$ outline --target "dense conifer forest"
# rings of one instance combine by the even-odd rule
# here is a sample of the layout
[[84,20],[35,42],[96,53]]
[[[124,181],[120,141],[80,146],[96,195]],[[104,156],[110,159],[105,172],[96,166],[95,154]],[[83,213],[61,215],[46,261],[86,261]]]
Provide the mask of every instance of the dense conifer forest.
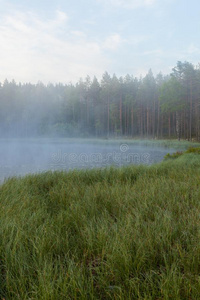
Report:
[[138,78],[128,75],[118,78],[115,74],[111,76],[106,71],[99,81],[95,76],[92,80],[89,76],[75,84],[51,84],[45,85],[40,82],[36,84],[27,83],[23,84],[16,84],[14,80],[10,82],[6,79],[0,87],[0,137],[56,136],[71,137],[117,137],[164,138],[173,138],[193,140],[200,140],[200,65],[196,66],[188,62],[182,62],[178,61],[171,74],[165,76],[160,73],[155,77],[150,69],[146,76]]

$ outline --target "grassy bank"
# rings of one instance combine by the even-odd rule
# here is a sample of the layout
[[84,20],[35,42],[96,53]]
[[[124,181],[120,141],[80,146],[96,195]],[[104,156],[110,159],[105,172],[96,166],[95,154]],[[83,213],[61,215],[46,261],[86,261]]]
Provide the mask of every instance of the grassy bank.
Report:
[[0,188],[0,299],[39,299],[43,300],[84,299],[198,299],[200,291],[200,155],[188,153],[174,160],[168,160],[162,163],[150,167],[142,166],[135,166],[118,169],[109,169],[99,170],[46,173],[7,180]]

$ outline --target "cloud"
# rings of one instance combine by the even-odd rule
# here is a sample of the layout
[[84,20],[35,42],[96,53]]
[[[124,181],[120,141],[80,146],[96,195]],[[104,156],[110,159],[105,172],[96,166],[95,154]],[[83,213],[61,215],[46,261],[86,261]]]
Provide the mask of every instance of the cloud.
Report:
[[186,52],[189,54],[199,54],[200,53],[200,49],[198,48],[192,43],[192,45],[191,43]]
[[153,55],[160,56],[164,54],[163,50],[161,49],[157,49],[153,50],[145,51],[141,53],[139,54],[141,55]]
[[98,2],[103,4],[106,5],[110,5],[118,7],[120,7],[128,9],[135,9],[141,7],[149,7],[159,1],[157,0],[97,0]]
[[119,46],[121,44],[122,40],[119,34],[114,34],[106,38],[104,43],[103,46],[106,49],[112,50],[116,50]]
[[[54,19],[42,19],[30,12],[23,13],[19,12],[13,13],[1,18],[0,27],[0,80],[4,80],[6,76],[10,81],[13,77],[17,81],[28,82],[26,81],[37,82],[39,79],[45,83],[49,82],[63,82],[76,81],[87,74],[100,76],[104,71],[108,62],[104,57],[103,52],[103,41],[96,42],[91,39],[83,32],[70,27],[69,18],[65,12],[56,10]],[[117,44],[117,36],[113,36],[113,43]],[[106,44],[109,46],[109,37]]]

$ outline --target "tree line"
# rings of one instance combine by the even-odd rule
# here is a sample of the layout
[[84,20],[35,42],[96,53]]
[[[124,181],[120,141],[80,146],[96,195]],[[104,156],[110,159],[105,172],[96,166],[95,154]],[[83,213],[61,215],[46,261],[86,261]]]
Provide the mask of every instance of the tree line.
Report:
[[200,141],[200,65],[196,66],[188,62],[182,62],[178,61],[171,74],[163,76],[161,72],[155,77],[150,69],[146,76],[138,78],[130,75],[118,78],[115,74],[111,76],[105,71],[100,81],[96,77],[92,79],[88,76],[75,84],[51,84],[45,85],[40,82],[36,84],[27,83],[23,84],[6,80],[0,86],[0,137],[56,136],[69,137],[120,137],[163,138],[194,139]]

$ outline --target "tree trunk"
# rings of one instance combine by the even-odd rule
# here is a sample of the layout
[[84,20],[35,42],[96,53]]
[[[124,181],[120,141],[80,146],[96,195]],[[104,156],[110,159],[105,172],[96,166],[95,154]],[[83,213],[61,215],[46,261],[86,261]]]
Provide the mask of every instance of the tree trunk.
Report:
[[159,102],[158,104],[158,114],[157,119],[158,117],[157,122],[157,138],[159,138],[160,124],[160,111]]
[[134,120],[133,115],[133,105],[132,103],[131,114],[131,134],[133,137],[133,124]]
[[122,96],[120,96],[120,106],[119,110],[120,120],[120,135],[122,135]]
[[110,129],[110,103],[109,98],[108,96],[107,103],[107,137],[109,137]]
[[180,142],[180,116],[178,110],[176,113],[176,130],[177,138]]
[[168,121],[168,125],[169,129],[168,127],[169,131],[169,139],[171,139],[171,123],[170,112],[169,114]]

